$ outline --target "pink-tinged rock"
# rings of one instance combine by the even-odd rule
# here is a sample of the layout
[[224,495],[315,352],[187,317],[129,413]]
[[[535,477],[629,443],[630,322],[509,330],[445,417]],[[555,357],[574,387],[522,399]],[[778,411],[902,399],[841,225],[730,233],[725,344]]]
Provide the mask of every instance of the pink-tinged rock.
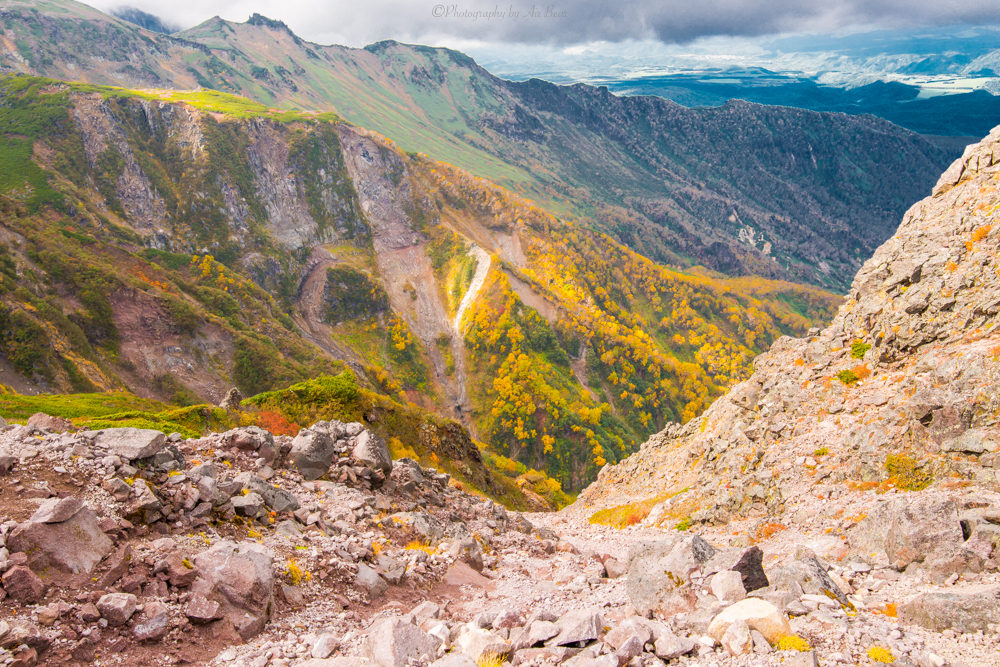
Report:
[[219,603],[223,617],[229,620],[243,639],[248,640],[259,633],[271,616],[274,606],[274,577],[272,569],[273,553],[264,546],[250,542],[236,543],[226,540],[195,556],[193,560],[200,573],[191,588],[192,593]]
[[74,497],[68,497],[64,498],[51,498],[44,501],[39,507],[29,520],[34,523],[60,523],[68,520],[74,516],[84,505],[80,500]]
[[190,598],[184,613],[192,623],[201,624],[208,623],[222,618],[221,608],[218,602],[206,599],[204,596],[196,595]]
[[113,543],[100,528],[96,514],[87,505],[82,505],[68,520],[57,523],[38,523],[30,521],[18,525],[12,532],[7,541],[7,548],[11,551],[24,551],[28,556],[28,563],[33,571],[46,573],[53,571],[72,574],[89,573],[113,548]]
[[109,589],[127,574],[132,558],[132,549],[130,545],[126,543],[110,558],[110,566],[107,572],[102,576],[98,582],[98,589]]
[[653,641],[653,635],[649,627],[634,617],[626,619],[612,630],[608,632],[605,638],[605,642],[609,644],[617,651],[633,636],[637,637],[643,645]]
[[155,566],[153,571],[154,575],[162,572],[166,574],[171,585],[181,588],[189,586],[195,581],[198,575],[198,570],[188,560],[186,565],[184,559],[175,554],[171,554],[160,560]]
[[144,605],[143,618],[133,629],[133,636],[140,641],[157,641],[163,638],[169,630],[168,607],[163,603],[155,600]]
[[94,603],[87,603],[82,605],[79,611],[79,617],[83,622],[90,623],[98,621],[101,616],[100,612]]
[[32,415],[27,421],[26,426],[42,429],[51,433],[59,433],[73,430],[73,426],[71,420],[56,416],[51,416],[40,412]]
[[402,667],[411,659],[419,660],[423,657],[428,662],[437,657],[437,650],[441,643],[439,639],[426,633],[399,617],[380,619],[374,622],[367,631],[363,651],[364,656],[380,667]]
[[127,623],[136,610],[136,604],[137,600],[135,596],[127,593],[111,593],[103,596],[99,599],[96,605],[102,617],[106,619],[111,626],[120,626]]
[[46,587],[40,578],[26,566],[13,566],[3,574],[2,581],[4,589],[12,598],[23,604],[29,604],[36,603],[44,597]]

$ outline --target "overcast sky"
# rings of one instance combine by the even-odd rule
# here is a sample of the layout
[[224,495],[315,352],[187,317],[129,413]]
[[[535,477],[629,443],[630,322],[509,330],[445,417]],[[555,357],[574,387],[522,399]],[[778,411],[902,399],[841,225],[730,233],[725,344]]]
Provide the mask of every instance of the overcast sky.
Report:
[[234,21],[245,21],[253,11],[285,22],[298,35],[315,43],[359,46],[383,39],[456,47],[474,43],[509,43],[566,46],[597,41],[653,39],[668,43],[683,42],[710,35],[753,36],[792,32],[829,32],[860,29],[1000,23],[1000,0],[575,0],[570,2],[542,0],[536,5],[529,0],[464,1],[454,0],[195,0],[90,0],[89,4],[105,10],[124,4],[135,6],[178,26],[191,27],[215,15]]

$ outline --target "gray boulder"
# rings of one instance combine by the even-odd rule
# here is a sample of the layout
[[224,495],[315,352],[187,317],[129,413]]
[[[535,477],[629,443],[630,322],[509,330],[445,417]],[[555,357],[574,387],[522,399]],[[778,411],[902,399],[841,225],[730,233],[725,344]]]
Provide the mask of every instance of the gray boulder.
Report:
[[75,497],[67,497],[65,498],[51,498],[44,501],[42,503],[29,520],[34,523],[58,523],[69,520],[85,505]]
[[378,619],[367,631],[363,647],[363,655],[379,667],[404,667],[408,660],[419,660],[428,663],[437,658],[437,650],[441,643],[439,639],[423,631],[399,617]]
[[599,610],[594,608],[571,611],[563,615],[556,623],[560,630],[559,634],[546,643],[550,646],[564,646],[574,644],[578,642],[588,642],[599,638],[602,632],[604,623]]
[[693,610],[696,598],[690,584],[690,575],[715,555],[715,549],[699,536],[681,533],[664,540],[653,542],[641,542],[630,548],[627,589],[630,600],[641,615],[654,611],[666,616]]
[[415,511],[411,512],[401,512],[388,516],[389,520],[407,527],[414,530],[429,541],[434,542],[441,539],[445,536],[445,531],[440,522],[432,515],[424,511]]
[[520,637],[519,646],[514,647],[518,649],[525,648],[530,648],[547,641],[557,636],[563,630],[556,623],[542,620],[535,620]]
[[301,430],[293,441],[288,457],[289,462],[296,468],[306,481],[316,480],[327,473],[335,455],[335,440],[329,433],[324,430],[310,428]]
[[633,637],[638,638],[642,645],[649,643],[653,640],[653,634],[649,627],[637,617],[630,617],[623,621],[613,629],[606,634],[605,641],[617,651],[628,641]]
[[238,483],[241,488],[257,494],[262,498],[265,505],[276,512],[293,512],[299,509],[300,505],[298,499],[291,493],[283,489],[277,488],[269,483],[261,477],[245,472],[237,475],[234,481]]
[[845,592],[834,582],[821,562],[813,554],[802,554],[799,559],[784,566],[773,569],[769,577],[775,589],[785,591],[792,589],[792,583],[797,584],[804,593],[818,595],[833,595],[841,605],[849,605]]
[[231,445],[245,451],[259,451],[267,448],[274,449],[274,437],[269,431],[257,426],[235,428],[225,434]]
[[0,445],[0,473],[7,473],[12,469],[18,458],[14,456],[8,444],[4,443]]
[[997,443],[989,436],[988,432],[981,429],[969,429],[959,436],[945,440],[942,444],[942,450],[947,451],[971,454],[982,454],[988,452],[993,452],[997,450]]
[[964,541],[957,506],[954,500],[920,496],[897,499],[890,510],[889,517],[890,521],[885,539],[885,549],[890,562],[899,570],[914,562],[921,563],[928,559],[943,555],[961,547]]
[[132,460],[149,458],[161,451],[165,444],[166,438],[165,434],[159,431],[127,427],[106,429],[98,432],[94,440],[95,445],[103,446],[122,459]]
[[654,640],[654,651],[656,656],[664,660],[671,660],[692,652],[696,647],[696,643],[687,637],[678,636],[669,631],[664,631]]
[[192,596],[199,596],[219,604],[219,613],[231,622],[245,642],[260,632],[270,617],[274,607],[274,576],[272,568],[273,553],[264,546],[251,542],[235,543],[224,539],[192,559],[200,574],[191,587]]
[[373,569],[363,563],[358,563],[358,572],[355,581],[356,585],[360,586],[368,591],[370,599],[375,599],[385,593],[388,588],[388,583]]
[[[88,573],[107,555],[113,550],[113,543],[100,528],[96,514],[85,503],[58,501],[41,507],[32,519],[17,526],[7,538],[7,547],[10,552],[24,551],[27,555],[29,567],[36,572],[43,573],[54,571],[72,574]],[[49,521],[57,517],[65,516],[74,506],[76,510],[65,521],[53,522],[35,521],[35,516],[42,520]]]
[[160,511],[164,508],[162,502],[156,495],[146,480],[142,479],[137,479],[133,482],[132,489],[135,497],[126,510],[126,516],[138,516],[143,521],[147,523],[153,523],[161,517]]
[[1000,586],[982,586],[953,593],[936,592],[920,594],[899,606],[898,612],[900,623],[916,624],[938,632],[951,629],[961,633],[988,632],[988,624],[1000,623]]
[[387,478],[392,473],[393,463],[389,450],[384,440],[370,431],[364,429],[355,439],[352,455],[355,459],[363,462],[374,470],[381,470]]
[[232,505],[237,515],[245,517],[255,517],[260,513],[264,506],[264,500],[260,495],[254,492],[250,492],[246,494],[234,496],[231,500]]

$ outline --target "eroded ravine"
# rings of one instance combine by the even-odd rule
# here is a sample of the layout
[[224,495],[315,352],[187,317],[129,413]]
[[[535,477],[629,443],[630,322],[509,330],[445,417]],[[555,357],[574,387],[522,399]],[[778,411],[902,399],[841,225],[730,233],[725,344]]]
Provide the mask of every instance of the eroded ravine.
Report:
[[[338,131],[345,157],[345,164],[352,179],[370,228],[377,266],[393,309],[405,322],[427,351],[432,364],[436,383],[442,390],[445,404],[453,416],[468,424],[468,411],[463,356],[454,346],[460,345],[437,287],[432,265],[426,251],[427,240],[414,227],[406,206],[412,205],[413,193],[407,178],[393,180],[389,175],[405,171],[401,155],[394,149],[381,146],[376,139],[347,126],[339,126]],[[446,359],[435,342],[443,335],[450,339],[455,353],[455,370],[449,376]]]
[[463,334],[461,324],[462,318],[466,310],[476,299],[484,283],[490,267],[491,261],[490,255],[480,247],[473,245],[470,252],[475,258],[477,262],[475,273],[454,317],[452,325],[457,335]]

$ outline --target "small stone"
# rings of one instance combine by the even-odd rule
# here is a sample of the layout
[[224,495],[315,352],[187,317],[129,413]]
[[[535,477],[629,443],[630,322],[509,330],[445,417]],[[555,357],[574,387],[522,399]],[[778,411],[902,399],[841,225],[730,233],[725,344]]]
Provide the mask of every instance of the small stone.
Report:
[[95,604],[89,602],[83,605],[82,605],[79,611],[79,615],[81,620],[86,623],[90,623],[95,622],[100,619],[101,615]]
[[744,619],[736,619],[728,628],[721,638],[721,644],[731,656],[738,656],[751,652],[753,645],[753,641],[750,633],[750,629]]
[[547,643],[551,646],[564,646],[583,641],[588,642],[599,638],[602,632],[603,620],[598,609],[585,609],[571,611],[563,615],[556,623],[561,633]]
[[378,575],[376,571],[363,563],[359,563],[355,583],[367,590],[371,599],[375,599],[385,593],[388,588],[387,582]]
[[721,601],[726,602],[737,602],[747,597],[743,584],[743,579],[741,573],[733,570],[719,572],[712,576],[711,583],[711,588],[713,595]]
[[163,638],[169,630],[168,608],[164,603],[156,600],[144,604],[143,620],[135,625],[133,629],[133,636],[140,641],[155,641]]
[[213,600],[209,600],[201,595],[192,595],[189,600],[185,610],[185,615],[192,623],[203,624],[222,618],[221,609],[219,603]]
[[428,662],[437,656],[437,651],[440,644],[439,639],[428,634],[399,617],[377,619],[368,630],[363,649],[364,655],[379,667],[404,667],[408,660],[424,660]]
[[326,632],[319,635],[314,642],[311,652],[312,657],[318,659],[326,659],[336,650],[340,647],[340,642],[332,633]]
[[128,622],[132,615],[136,610],[136,604],[137,600],[134,595],[126,593],[112,593],[104,595],[100,598],[96,605],[102,617],[108,621],[109,625],[116,626],[121,626]]
[[[654,641],[654,650],[657,657],[666,660],[671,660],[691,652],[695,649],[697,644],[692,640],[687,637],[679,637],[670,632],[664,632]],[[708,638],[712,642],[709,646],[714,646],[714,640]]]
[[790,625],[784,616],[773,604],[758,598],[747,598],[725,609],[713,619],[708,628],[708,634],[719,642],[731,624],[739,620],[744,621],[750,629],[758,630],[771,644],[775,643],[783,636],[792,634]]
[[38,602],[44,597],[46,586],[39,577],[26,566],[19,565],[10,568],[3,574],[2,579],[4,590],[14,599],[23,604],[32,604]]
[[254,492],[251,492],[243,496],[238,495],[231,498],[231,502],[238,516],[251,517],[257,516],[264,507],[264,500],[260,495]]

